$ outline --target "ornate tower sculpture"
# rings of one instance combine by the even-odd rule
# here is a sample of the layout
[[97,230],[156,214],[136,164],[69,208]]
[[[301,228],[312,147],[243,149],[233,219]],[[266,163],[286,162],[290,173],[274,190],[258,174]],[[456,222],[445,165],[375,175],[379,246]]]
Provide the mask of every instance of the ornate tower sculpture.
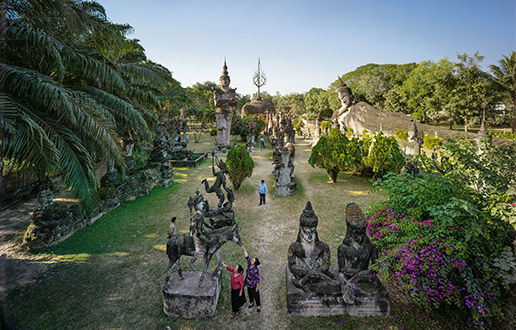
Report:
[[214,97],[216,108],[216,114],[218,137],[218,141],[217,145],[219,149],[224,152],[230,147],[230,132],[233,113],[236,107],[236,88],[233,89],[229,88],[230,80],[227,69],[226,60],[224,60],[223,70],[219,82],[221,87],[214,90]]
[[262,87],[265,85],[267,81],[265,73],[262,71],[261,70],[260,57],[258,60],[258,69],[255,73],[253,77],[253,83],[258,87],[258,91],[256,100],[261,100],[260,91],[260,87]]

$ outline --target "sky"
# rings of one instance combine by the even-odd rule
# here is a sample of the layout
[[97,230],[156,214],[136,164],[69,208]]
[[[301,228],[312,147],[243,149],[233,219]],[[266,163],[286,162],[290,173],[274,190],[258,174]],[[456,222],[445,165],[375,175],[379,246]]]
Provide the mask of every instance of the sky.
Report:
[[457,63],[457,53],[472,55],[476,52],[485,57],[481,64],[486,72],[490,64],[498,65],[500,58],[516,49],[516,0],[405,0],[339,0],[295,1],[285,0],[239,1],[207,0],[97,0],[103,5],[110,20],[115,23],[129,23],[135,31],[127,37],[139,39],[149,59],[167,67],[184,88],[205,80],[218,83],[225,58],[232,86],[238,93],[251,95],[257,91],[252,78],[257,69],[258,57],[268,82],[261,90],[273,94],[304,93],[313,87],[326,88],[340,76],[368,63],[393,64],[419,63],[426,60],[437,61],[445,57]]

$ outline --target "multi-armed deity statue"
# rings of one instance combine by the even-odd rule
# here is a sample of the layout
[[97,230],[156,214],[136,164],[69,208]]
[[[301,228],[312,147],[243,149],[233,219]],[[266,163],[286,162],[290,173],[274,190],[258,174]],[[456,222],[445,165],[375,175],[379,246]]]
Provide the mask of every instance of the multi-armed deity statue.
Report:
[[389,313],[389,298],[387,292],[373,271],[368,270],[369,263],[376,261],[377,253],[375,247],[371,244],[366,234],[367,221],[356,204],[352,203],[347,205],[346,212],[347,233],[338,250],[338,261],[339,267],[330,266],[330,250],[328,244],[319,240],[317,232],[318,218],[313,211],[311,203],[308,202],[300,218],[300,225],[297,241],[291,244],[288,250],[287,281],[287,308],[289,314],[307,316],[348,314],[357,316],[376,315],[384,315]]
[[233,114],[233,112],[236,108],[236,89],[229,88],[230,80],[227,69],[226,61],[224,61],[223,71],[219,81],[221,88],[216,88],[214,91],[214,97],[216,108],[217,108],[216,113],[218,140],[217,145],[220,150],[225,152],[230,147],[230,132]]

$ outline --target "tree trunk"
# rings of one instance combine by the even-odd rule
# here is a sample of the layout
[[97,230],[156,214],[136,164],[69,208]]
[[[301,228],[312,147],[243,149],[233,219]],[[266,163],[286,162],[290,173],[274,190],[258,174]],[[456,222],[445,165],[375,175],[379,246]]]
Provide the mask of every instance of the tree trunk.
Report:
[[337,181],[337,179],[339,171],[338,169],[332,169],[328,171],[328,174],[330,175],[331,181],[332,179],[333,183],[336,183]]

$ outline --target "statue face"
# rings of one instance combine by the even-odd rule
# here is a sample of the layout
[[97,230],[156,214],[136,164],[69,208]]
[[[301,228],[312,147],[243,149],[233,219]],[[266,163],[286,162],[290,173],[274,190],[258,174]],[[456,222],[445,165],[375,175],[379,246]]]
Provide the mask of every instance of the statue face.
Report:
[[229,77],[223,76],[221,77],[219,82],[220,82],[221,87],[228,87],[230,85],[230,81]]
[[313,227],[301,226],[301,230],[303,238],[309,243],[311,243],[315,240],[317,229],[316,231],[316,227]]

